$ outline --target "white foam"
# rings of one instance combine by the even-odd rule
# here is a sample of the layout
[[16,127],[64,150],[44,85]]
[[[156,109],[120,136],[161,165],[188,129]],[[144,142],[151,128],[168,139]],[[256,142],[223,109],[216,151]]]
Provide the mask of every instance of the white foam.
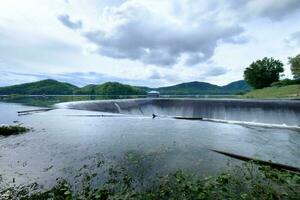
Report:
[[214,119],[208,119],[204,118],[203,121],[207,121],[223,123],[235,124],[242,125],[261,126],[260,127],[278,128],[291,129],[299,129],[300,131],[300,127],[298,126],[291,126],[284,124],[273,124],[263,123],[255,122],[239,121],[228,120]]

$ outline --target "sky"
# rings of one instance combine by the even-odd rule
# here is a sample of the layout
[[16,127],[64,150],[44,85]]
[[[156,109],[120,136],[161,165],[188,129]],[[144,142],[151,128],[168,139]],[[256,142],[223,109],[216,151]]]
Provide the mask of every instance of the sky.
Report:
[[99,84],[109,81],[115,81],[134,85],[155,87],[172,85],[184,82],[199,81],[220,85],[243,79],[243,72],[253,61],[267,57],[273,57],[280,60],[285,64],[285,78],[292,78],[288,63],[288,57],[295,56],[300,53],[300,0],[169,0],[25,0],[0,0],[0,86],[4,86],[36,81],[50,78],[82,86],[89,84]]

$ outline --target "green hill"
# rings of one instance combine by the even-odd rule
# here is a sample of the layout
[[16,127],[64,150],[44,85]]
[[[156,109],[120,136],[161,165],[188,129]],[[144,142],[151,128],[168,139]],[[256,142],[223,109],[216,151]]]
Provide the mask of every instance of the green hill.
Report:
[[21,95],[41,95],[45,94],[50,95],[63,95],[72,94],[73,91],[79,87],[77,87],[68,83],[59,82],[55,80],[47,79],[45,80],[35,82],[22,84],[11,86],[4,87],[0,87],[0,95],[23,94]]
[[97,95],[144,95],[147,93],[146,92],[137,87],[132,86],[115,82],[109,82],[99,85],[88,85],[84,87],[77,90],[75,90],[75,94],[79,94],[90,95],[90,94]]
[[299,98],[300,96],[300,84],[296,85],[291,85],[279,87],[269,87],[261,89],[254,90],[244,95],[244,97],[249,98],[258,98],[262,99],[279,98]]
[[137,87],[136,87],[115,82],[108,82],[103,84],[97,85],[93,85],[93,84],[80,88],[70,84],[61,82],[54,80],[48,79],[46,80],[29,83],[5,87],[0,87],[0,95],[9,95],[13,94],[30,95],[70,95],[74,94],[83,95],[142,95],[147,93]]
[[222,90],[225,92],[231,93],[235,93],[246,92],[251,90],[251,87],[245,82],[247,81],[241,80],[240,81],[236,81],[228,84],[222,87]]
[[189,82],[167,87],[163,87],[155,89],[156,90],[157,90],[163,94],[185,95],[190,94],[190,95],[197,94],[216,94],[220,92],[220,88],[219,86],[208,83],[202,82],[198,82],[194,81],[196,82]]
[[197,81],[178,84],[176,85],[165,87],[156,88],[142,87],[138,87],[141,89],[145,91],[149,91],[154,90],[158,91],[162,94],[177,95],[186,95],[217,94],[234,94],[251,90],[250,86],[243,80],[239,80],[241,81],[236,81],[224,86],[219,86],[204,82],[197,82]]
[[97,84],[91,84],[81,88],[75,86],[68,83],[59,82],[59,81],[48,79],[47,80],[39,81],[31,83],[21,84],[12,86],[4,87],[0,87],[0,95],[9,95],[13,94],[30,95],[70,95],[74,94],[79,95],[145,95],[147,91],[154,90],[158,90],[161,94],[178,95],[219,94],[235,94],[241,92],[249,91],[250,87],[243,81],[239,81],[231,83],[223,87],[204,82],[193,82],[183,83],[167,87],[154,88],[144,87],[137,87],[119,83],[117,82],[107,82],[103,84],[95,85]]
[[93,95],[97,94],[95,92],[95,88],[98,86],[95,84],[91,84],[86,86],[85,86],[81,88],[76,89],[74,92],[74,94],[81,95]]

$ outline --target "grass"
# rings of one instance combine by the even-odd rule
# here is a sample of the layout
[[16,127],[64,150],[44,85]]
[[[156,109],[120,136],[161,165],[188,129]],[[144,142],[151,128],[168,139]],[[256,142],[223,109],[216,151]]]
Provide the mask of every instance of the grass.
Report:
[[109,177],[107,181],[99,187],[93,187],[93,182],[98,176],[86,174],[79,191],[72,190],[72,185],[65,180],[59,179],[57,185],[45,191],[36,184],[25,186],[13,187],[0,190],[0,199],[44,200],[48,199],[61,200],[85,199],[89,200],[100,199],[98,200],[114,199],[147,200],[158,199],[162,200],[166,199],[184,199],[188,200],[199,199],[243,199],[247,200],[256,199],[300,199],[300,175],[284,171],[275,170],[268,167],[255,165],[254,163],[246,163],[242,166],[239,166],[214,176],[205,177],[184,172],[180,170],[164,176],[158,177],[152,185],[141,188],[136,187],[136,180],[122,167],[118,166],[110,167],[107,172]]
[[300,84],[296,84],[298,85],[291,85],[279,87],[269,87],[261,89],[254,90],[250,92],[243,95],[243,97],[250,98],[270,99],[273,98],[300,98]]
[[0,135],[5,136],[13,135],[27,132],[28,130],[29,132],[29,129],[20,125],[4,125],[0,126]]

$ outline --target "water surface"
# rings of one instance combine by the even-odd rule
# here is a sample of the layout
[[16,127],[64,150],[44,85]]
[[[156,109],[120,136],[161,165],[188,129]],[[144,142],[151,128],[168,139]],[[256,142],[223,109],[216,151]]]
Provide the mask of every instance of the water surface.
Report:
[[[205,175],[215,173],[228,167],[227,163],[240,164],[235,160],[208,150],[215,149],[235,153],[294,166],[300,167],[300,133],[295,130],[259,127],[201,121],[192,121],[167,118],[157,118],[153,119],[149,116],[140,116],[111,114],[100,112],[61,109],[21,116],[17,116],[16,111],[31,109],[34,107],[18,104],[1,102],[0,107],[0,124],[10,124],[16,121],[34,129],[26,134],[4,137],[0,137],[0,172],[5,183],[11,183],[14,177],[17,184],[22,183],[37,182],[43,184],[54,184],[56,177],[66,177],[71,179],[77,175],[84,164],[88,168],[93,168],[97,159],[102,159],[111,164],[117,164],[130,167],[136,174],[145,177],[150,177],[156,174],[163,174],[180,169]],[[128,158],[133,156],[140,159],[138,167],[134,161],[133,165]],[[99,176],[99,180],[104,177]]]

